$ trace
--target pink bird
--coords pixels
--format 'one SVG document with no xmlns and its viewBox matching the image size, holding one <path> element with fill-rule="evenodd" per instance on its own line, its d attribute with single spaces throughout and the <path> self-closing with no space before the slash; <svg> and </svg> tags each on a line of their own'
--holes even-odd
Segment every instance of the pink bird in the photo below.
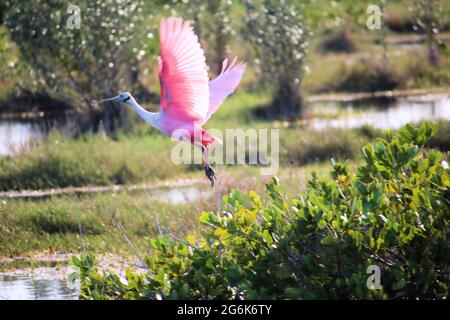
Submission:
<svg viewBox="0 0 450 320">
<path fill-rule="evenodd" d="M 236 88 L 242 78 L 246 65 L 242 64 L 235 65 L 236 58 L 229 65 L 227 58 L 223 62 L 222 70 L 217 78 L 209 81 L 204 53 L 189 21 L 184 21 L 180 18 L 170 17 L 160 21 L 160 56 L 158 60 L 158 69 L 161 91 L 160 111 L 156 113 L 149 112 L 139 105 L 129 92 L 123 92 L 115 97 L 93 102 L 98 103 L 111 101 L 127 103 L 133 107 L 141 118 L 167 136 L 171 136 L 176 129 L 183 129 L 189 134 L 183 138 L 202 148 L 205 174 L 214 186 L 215 173 L 208 161 L 208 146 L 214 143 L 222 143 L 219 139 L 206 131 L 203 126 L 222 103 Z M 198 140 L 194 133 L 202 135 Z"/>
</svg>

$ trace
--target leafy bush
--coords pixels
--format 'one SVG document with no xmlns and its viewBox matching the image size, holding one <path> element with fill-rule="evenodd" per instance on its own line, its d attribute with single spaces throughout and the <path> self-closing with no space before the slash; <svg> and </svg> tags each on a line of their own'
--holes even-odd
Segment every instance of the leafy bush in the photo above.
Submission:
<svg viewBox="0 0 450 320">
<path fill-rule="evenodd" d="M 446 298 L 448 294 L 448 264 L 450 256 L 448 236 L 450 170 L 441 163 L 445 157 L 441 152 L 423 148 L 435 129 L 426 123 L 416 130 L 408 125 L 395 136 L 388 134 L 386 139 L 378 139 L 375 145 L 366 145 L 363 149 L 365 163 L 353 175 L 345 163 L 334 163 L 330 179 L 319 179 L 314 173 L 306 190 L 297 199 L 287 200 L 277 179 L 273 177 L 267 184 L 269 199 L 264 199 L 252 191 L 246 196 L 236 189 L 224 198 L 225 205 L 222 213 L 203 212 L 198 219 L 207 226 L 199 239 L 189 234 L 184 241 L 166 234 L 150 242 L 155 254 L 144 259 L 148 272 L 140 273 L 126 272 L 126 283 L 114 274 L 99 274 L 92 254 L 80 259 L 74 256 L 74 263 L 79 269 L 82 282 L 81 298 L 88 299 L 187 299 L 330 299 L 393 298 Z M 379 289 L 368 289 L 368 266 L 379 266 L 381 273 L 381 285 Z"/>
<path fill-rule="evenodd" d="M 405 81 L 399 85 L 402 87 L 408 87 L 412 88 L 417 87 L 428 87 L 447 86 L 450 82 L 450 73 L 448 72 L 450 65 L 449 61 L 442 59 L 439 67 L 434 66 L 426 60 L 426 55 L 423 53 L 414 52 L 414 55 L 404 59 L 401 74 L 401 79 Z"/>
<path fill-rule="evenodd" d="M 400 14 L 394 12 L 390 12 L 387 14 L 386 21 L 387 26 L 391 31 L 405 33 L 409 33 L 414 31 L 414 26 L 415 24 L 414 17 L 412 17 L 410 13 L 406 14 L 403 12 Z"/>
<path fill-rule="evenodd" d="M 361 61 L 350 66 L 342 65 L 340 72 L 341 76 L 340 81 L 338 81 L 334 84 L 330 84 L 330 89 L 335 91 L 358 92 L 368 92 L 390 90 L 397 88 L 405 82 L 397 71 L 378 63 L 371 62 L 366 59 L 362 59 Z"/>
<path fill-rule="evenodd" d="M 438 33 L 445 29 L 448 19 L 444 18 L 444 17 L 448 16 L 448 10 L 444 0 L 413 0 L 410 9 L 415 21 L 413 28 L 415 31 L 422 32 L 426 35 L 426 42 L 428 45 L 428 54 L 429 62 L 435 66 L 439 64 L 440 56 L 440 50 L 437 38 Z M 445 47 L 444 43 L 440 44 Z"/>
<path fill-rule="evenodd" d="M 429 143 L 430 147 L 438 149 L 442 151 L 449 151 L 450 149 L 450 121 L 449 121 L 442 120 L 437 122 L 438 130 L 439 134 L 431 137 Z"/>
<path fill-rule="evenodd" d="M 350 53 L 356 52 L 358 48 L 356 42 L 352 35 L 350 28 L 346 27 L 335 31 L 336 30 L 331 31 L 323 40 L 319 45 L 319 49 L 324 52 Z"/>
</svg>

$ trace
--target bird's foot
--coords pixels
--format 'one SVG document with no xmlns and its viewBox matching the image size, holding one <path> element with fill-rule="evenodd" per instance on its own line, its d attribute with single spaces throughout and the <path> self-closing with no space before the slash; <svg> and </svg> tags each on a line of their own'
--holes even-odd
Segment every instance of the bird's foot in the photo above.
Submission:
<svg viewBox="0 0 450 320">
<path fill-rule="evenodd" d="M 217 178 L 213 169 L 209 164 L 205 164 L 204 166 L 205 174 L 207 177 L 211 182 L 211 185 L 213 188 L 214 184 L 214 179 L 217 180 Z"/>
</svg>

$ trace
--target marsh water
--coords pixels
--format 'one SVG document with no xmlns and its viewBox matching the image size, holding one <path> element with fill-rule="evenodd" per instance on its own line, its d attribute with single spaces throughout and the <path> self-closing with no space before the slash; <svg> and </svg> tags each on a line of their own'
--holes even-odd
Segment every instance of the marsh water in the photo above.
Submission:
<svg viewBox="0 0 450 320">
<path fill-rule="evenodd" d="M 0 114 L 0 156 L 5 155 L 10 155 L 26 147 L 31 142 L 35 140 L 40 140 L 49 134 L 52 130 L 56 130 L 69 137 L 73 136 L 80 132 L 80 124 L 82 120 L 82 116 L 70 111 L 54 112 L 47 113 L 41 112 L 30 115 L 18 114 L 17 115 L 11 114 L 6 117 Z M 90 130 L 89 126 L 86 130 Z"/>
<path fill-rule="evenodd" d="M 166 188 L 160 188 L 152 190 L 147 193 L 150 199 L 152 199 L 156 201 L 160 201 L 176 205 L 177 204 L 181 204 L 193 201 L 203 196 L 208 196 L 213 192 L 209 189 L 201 188 L 195 185 L 189 186 L 181 186 Z"/>
<path fill-rule="evenodd" d="M 357 101 L 333 102 L 314 102 L 309 104 L 309 109 L 321 115 L 309 121 L 307 125 L 319 131 L 330 127 L 335 128 L 352 128 L 366 125 L 381 129 L 397 129 L 406 124 L 418 122 L 425 120 L 450 119 L 450 97 L 446 95 L 421 95 L 390 99 L 383 98 L 377 99 L 369 99 Z M 46 136 L 51 130 L 56 129 L 67 136 L 72 136 L 78 133 L 79 119 L 71 112 L 46 114 L 41 113 L 34 117 L 5 119 L 0 116 L 0 155 L 10 155 L 26 147 L 30 141 L 39 140 Z"/>
<path fill-rule="evenodd" d="M 67 283 L 67 281 L 59 279 L 52 279 L 46 278 L 42 279 L 30 277 L 16 276 L 0 276 L 0 300 L 69 300 L 78 299 L 79 290 L 77 286 Z"/>
<path fill-rule="evenodd" d="M 79 284 L 70 283 L 66 280 L 70 273 L 65 268 L 43 267 L 30 269 L 18 269 L 8 272 L 0 272 L 0 300 L 69 300 L 78 299 L 79 291 Z M 210 194 L 211 190 L 207 189 L 205 190 L 195 185 L 186 186 L 181 186 L 156 188 L 145 192 L 149 199 L 175 204 L 182 204 L 186 202 L 194 200 L 201 196 Z"/>
</svg>

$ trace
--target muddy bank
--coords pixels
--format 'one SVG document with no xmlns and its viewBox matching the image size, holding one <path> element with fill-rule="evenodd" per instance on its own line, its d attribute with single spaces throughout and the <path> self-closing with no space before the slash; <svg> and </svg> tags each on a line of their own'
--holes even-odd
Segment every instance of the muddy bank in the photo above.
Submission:
<svg viewBox="0 0 450 320">
<path fill-rule="evenodd" d="M 41 253 L 32 257 L 22 257 L 6 258 L 0 259 L 0 300 L 78 300 L 80 292 L 80 279 L 75 276 L 75 278 L 69 277 L 77 271 L 71 264 L 72 254 L 62 253 L 55 253 L 45 254 Z M 122 257 L 104 254 L 102 255 L 96 255 L 98 269 L 102 274 L 104 271 L 113 272 L 121 277 L 125 277 L 125 270 L 130 268 L 134 272 L 145 272 L 145 269 L 137 264 L 137 260 L 132 257 Z"/>
<path fill-rule="evenodd" d="M 4 257 L 0 257 L 0 277 L 5 277 L 28 278 L 44 280 L 66 280 L 76 269 L 72 266 L 71 261 L 73 256 L 79 257 L 81 253 L 69 253 L 59 252 L 57 253 L 39 253 L 26 256 Z M 100 272 L 113 270 L 120 274 L 124 273 L 126 268 L 130 268 L 136 271 L 140 270 L 144 270 L 139 264 L 137 257 L 131 256 L 121 256 L 110 254 L 96 254 L 96 258 Z"/>
<path fill-rule="evenodd" d="M 69 195 L 71 194 L 76 195 L 80 195 L 94 193 L 101 193 L 112 192 L 112 193 L 124 191 L 129 192 L 137 191 L 154 190 L 162 188 L 182 188 L 204 183 L 204 181 L 196 179 L 182 179 L 174 181 L 164 181 L 152 183 L 147 183 L 131 185 L 121 185 L 101 186 L 79 187 L 58 188 L 45 190 L 32 190 L 12 191 L 0 192 L 0 198 L 7 198 L 11 199 L 24 198 L 43 198 L 55 196 Z"/>
<path fill-rule="evenodd" d="M 402 35 L 396 35 L 388 36 L 386 40 L 389 45 L 393 45 L 414 44 L 423 44 L 426 40 L 427 36 L 422 34 L 404 34 Z M 437 35 L 436 34 L 436 39 L 442 41 L 446 42 L 450 42 L 450 33 L 441 33 Z"/>
<path fill-rule="evenodd" d="M 372 92 L 352 93 L 341 93 L 327 94 L 313 95 L 306 98 L 307 102 L 351 102 L 363 100 L 374 99 L 378 99 L 382 98 L 391 99 L 412 96 L 425 95 L 429 95 L 450 96 L 450 87 L 447 88 L 423 89 L 415 89 L 393 90 Z"/>
</svg>

